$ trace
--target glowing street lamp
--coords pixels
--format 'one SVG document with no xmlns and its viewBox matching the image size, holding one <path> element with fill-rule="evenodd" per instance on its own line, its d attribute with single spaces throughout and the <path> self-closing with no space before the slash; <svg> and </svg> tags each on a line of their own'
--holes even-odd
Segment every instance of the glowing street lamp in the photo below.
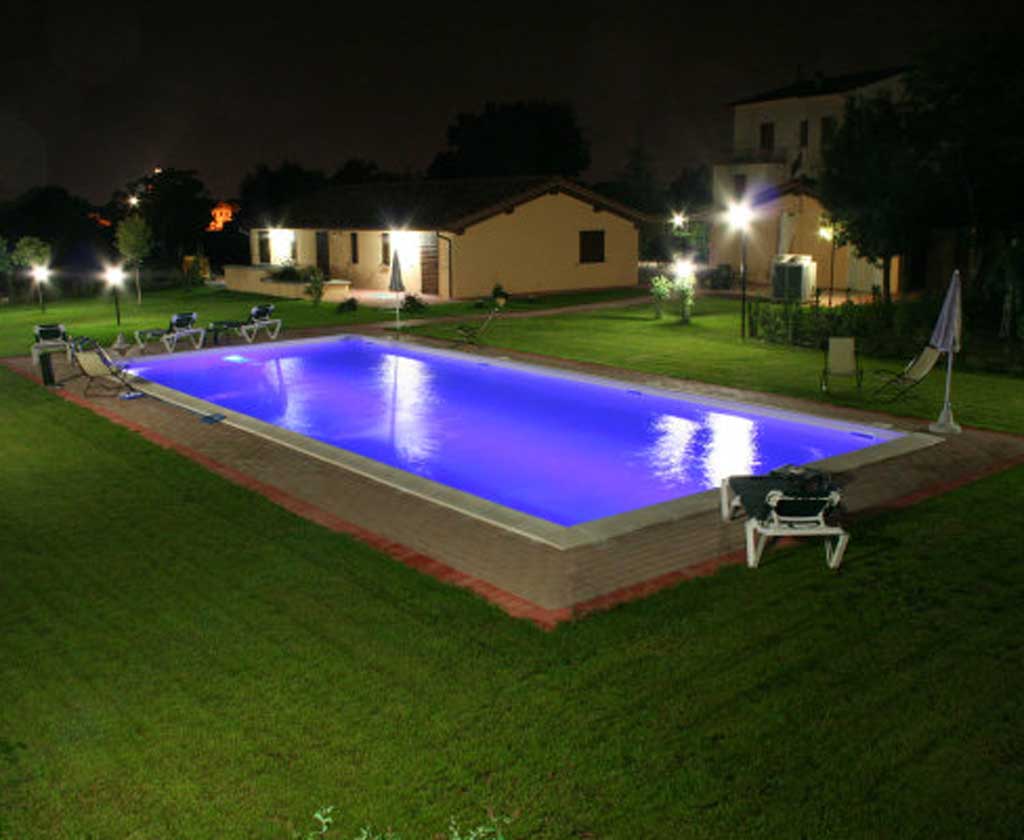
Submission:
<svg viewBox="0 0 1024 840">
<path fill-rule="evenodd" d="M 31 275 L 36 283 L 41 311 L 45 313 L 45 303 L 43 290 L 44 285 L 49 281 L 51 274 L 51 270 L 46 265 L 34 265 L 31 269 Z"/>
<path fill-rule="evenodd" d="M 730 228 L 740 234 L 741 244 L 741 260 L 740 264 L 741 280 L 741 339 L 745 340 L 747 328 L 747 262 L 746 258 L 747 236 L 753 217 L 753 211 L 746 202 L 739 201 L 730 204 L 726 213 L 726 221 Z"/>
<path fill-rule="evenodd" d="M 125 279 L 125 273 L 122 267 L 117 265 L 108 266 L 104 274 L 105 279 L 111 288 L 115 306 L 116 319 L 116 323 L 119 327 L 121 323 L 121 317 L 119 303 L 118 291 Z"/>
<path fill-rule="evenodd" d="M 128 197 L 127 202 L 130 207 L 135 208 L 139 207 L 140 200 L 137 195 L 132 195 Z"/>
<path fill-rule="evenodd" d="M 673 212 L 671 219 L 671 223 L 674 229 L 678 230 L 684 227 L 687 222 L 687 218 L 685 214 L 681 212 Z"/>
<path fill-rule="evenodd" d="M 830 269 L 829 308 L 833 303 L 834 281 L 834 264 L 836 248 L 836 232 L 834 224 L 827 224 L 823 223 L 818 230 L 819 237 L 831 244 Z"/>
</svg>

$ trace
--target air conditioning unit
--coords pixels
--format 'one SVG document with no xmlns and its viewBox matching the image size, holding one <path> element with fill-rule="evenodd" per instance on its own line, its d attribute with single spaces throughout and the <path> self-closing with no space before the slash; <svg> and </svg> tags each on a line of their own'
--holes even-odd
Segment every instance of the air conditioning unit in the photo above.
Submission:
<svg viewBox="0 0 1024 840">
<path fill-rule="evenodd" d="M 811 256 L 800 254 L 779 254 L 773 259 L 772 274 L 772 297 L 779 300 L 803 301 L 814 297 L 816 286 L 816 263 Z"/>
</svg>

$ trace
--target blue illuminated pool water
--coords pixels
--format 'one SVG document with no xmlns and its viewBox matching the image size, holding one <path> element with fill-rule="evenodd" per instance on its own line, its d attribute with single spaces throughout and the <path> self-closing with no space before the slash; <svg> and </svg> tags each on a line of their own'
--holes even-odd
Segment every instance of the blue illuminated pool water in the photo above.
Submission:
<svg viewBox="0 0 1024 840">
<path fill-rule="evenodd" d="M 830 428 L 789 418 L 764 416 L 744 406 L 707 405 L 665 393 L 643 392 L 606 381 L 596 382 L 354 337 L 332 338 L 310 342 L 272 343 L 134 360 L 129 370 L 161 385 L 554 523 L 570 526 L 652 505 L 717 487 L 724 476 L 766 472 L 784 464 L 804 464 L 886 442 L 900 435 L 869 427 Z"/>
</svg>

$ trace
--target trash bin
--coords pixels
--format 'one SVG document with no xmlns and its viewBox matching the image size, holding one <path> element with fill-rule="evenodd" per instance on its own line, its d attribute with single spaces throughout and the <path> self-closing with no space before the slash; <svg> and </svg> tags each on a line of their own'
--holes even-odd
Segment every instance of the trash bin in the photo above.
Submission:
<svg viewBox="0 0 1024 840">
<path fill-rule="evenodd" d="M 56 385 L 51 358 L 51 354 L 45 352 L 39 354 L 39 361 L 42 378 L 44 385 L 51 386 Z"/>
</svg>

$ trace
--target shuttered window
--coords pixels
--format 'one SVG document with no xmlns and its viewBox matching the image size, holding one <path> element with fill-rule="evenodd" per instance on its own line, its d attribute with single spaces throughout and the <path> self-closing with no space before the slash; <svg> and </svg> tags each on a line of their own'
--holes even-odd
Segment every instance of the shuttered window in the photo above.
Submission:
<svg viewBox="0 0 1024 840">
<path fill-rule="evenodd" d="M 579 256 L 580 263 L 600 263 L 605 261 L 605 230 L 588 230 L 579 232 Z"/>
</svg>

